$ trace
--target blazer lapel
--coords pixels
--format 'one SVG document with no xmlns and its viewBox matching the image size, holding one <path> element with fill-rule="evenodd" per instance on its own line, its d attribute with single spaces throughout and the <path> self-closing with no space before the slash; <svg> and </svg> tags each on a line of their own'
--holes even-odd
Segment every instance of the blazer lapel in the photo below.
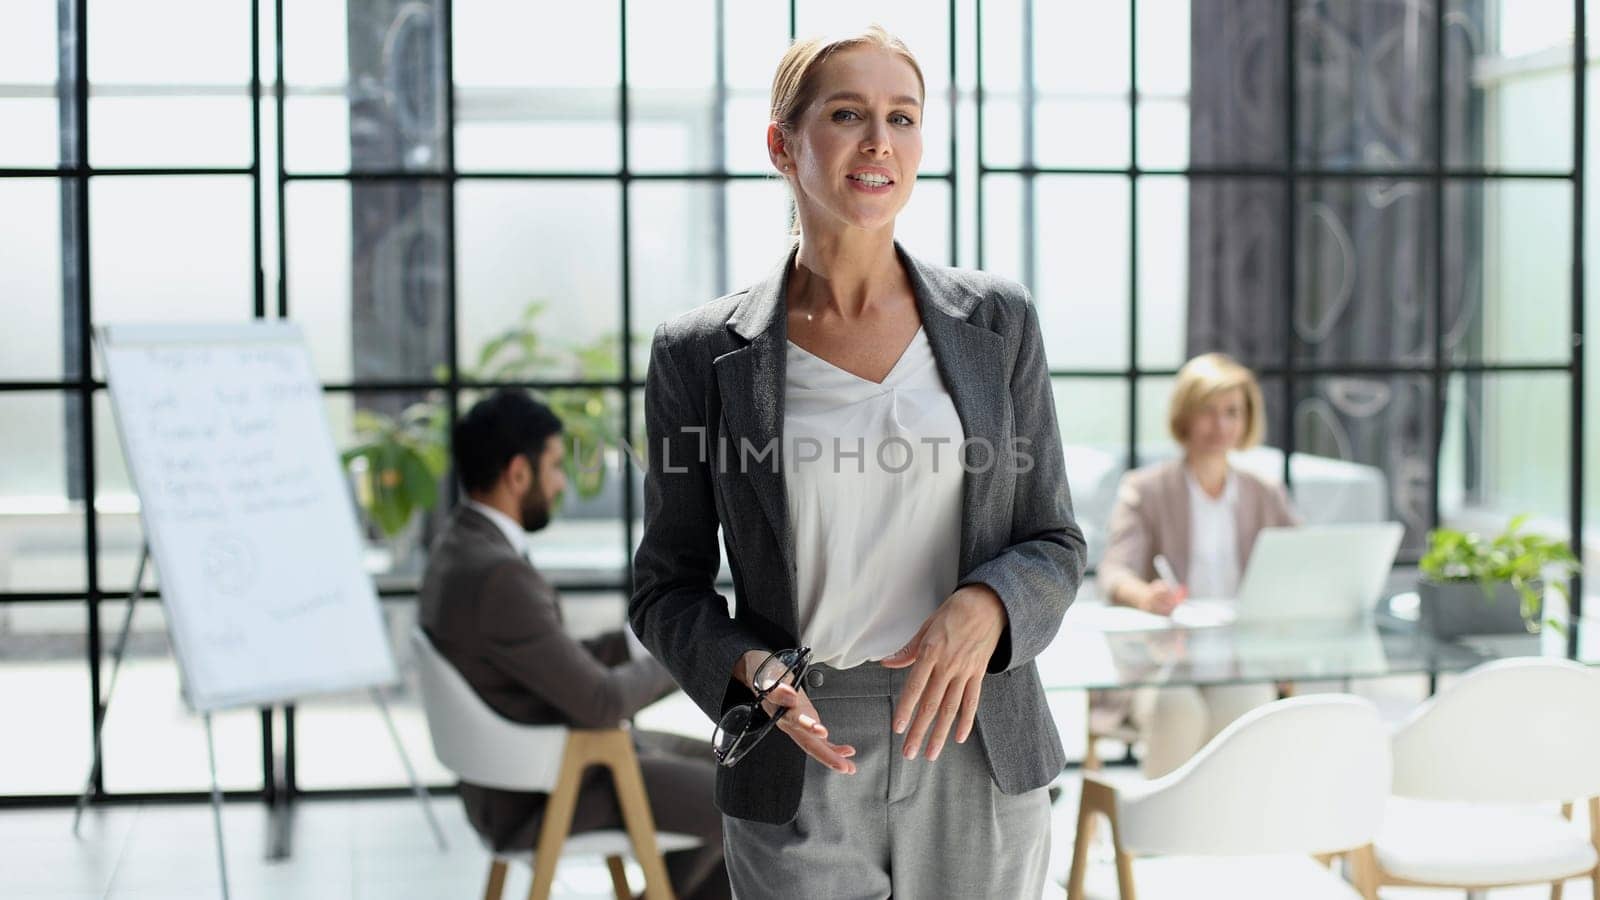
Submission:
<svg viewBox="0 0 1600 900">
<path fill-rule="evenodd" d="M 783 421 L 787 330 L 785 310 L 786 281 L 796 253 L 793 249 L 767 278 L 753 286 L 727 322 L 727 327 L 749 343 L 715 359 L 713 365 L 720 398 L 726 448 L 707 448 L 719 465 L 725 451 L 728 471 L 741 473 L 755 492 L 785 558 L 785 573 L 793 570 L 793 544 L 782 465 L 781 445 Z M 755 458 L 770 448 L 770 455 Z M 746 446 L 750 455 L 740 456 Z"/>
<path fill-rule="evenodd" d="M 1264 523 L 1260 514 L 1261 506 L 1254 490 L 1250 489 L 1247 481 L 1234 470 L 1228 475 L 1234 482 L 1235 496 L 1234 521 L 1237 559 L 1240 567 L 1241 577 L 1253 551 L 1253 544 Z"/>
<path fill-rule="evenodd" d="M 971 450 L 963 485 L 959 568 L 962 576 L 982 562 L 978 539 L 983 530 L 974 517 L 982 513 L 994 487 L 996 472 L 1011 449 L 1008 434 L 1002 433 L 1008 385 L 1005 370 L 1004 340 L 997 333 L 967 321 L 980 296 L 907 254 L 897 242 L 896 247 L 909 276 L 929 343 L 968 440 L 986 442 Z"/>
</svg>

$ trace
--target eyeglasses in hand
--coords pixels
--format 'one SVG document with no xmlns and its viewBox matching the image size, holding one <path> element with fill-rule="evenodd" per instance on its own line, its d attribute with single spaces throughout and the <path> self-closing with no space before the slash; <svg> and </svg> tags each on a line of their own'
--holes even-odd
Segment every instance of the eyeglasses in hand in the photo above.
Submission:
<svg viewBox="0 0 1600 900">
<path fill-rule="evenodd" d="M 729 708 L 720 719 L 713 736 L 713 751 L 720 766 L 730 767 L 736 764 L 775 727 L 779 719 L 788 711 L 788 707 L 780 707 L 775 714 L 768 715 L 763 706 L 764 699 L 780 686 L 785 685 L 799 689 L 810 662 L 811 648 L 802 648 L 774 651 L 757 668 L 753 681 L 755 700 Z"/>
</svg>

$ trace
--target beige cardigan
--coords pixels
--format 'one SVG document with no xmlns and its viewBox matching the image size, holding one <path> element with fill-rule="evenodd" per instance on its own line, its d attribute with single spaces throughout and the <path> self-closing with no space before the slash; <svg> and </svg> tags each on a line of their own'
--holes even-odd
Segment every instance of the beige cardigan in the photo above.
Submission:
<svg viewBox="0 0 1600 900">
<path fill-rule="evenodd" d="M 1153 561 L 1157 554 L 1164 555 L 1181 581 L 1188 581 L 1191 521 L 1189 495 L 1182 458 L 1133 470 L 1123 477 L 1109 524 L 1108 544 L 1098 568 L 1098 581 L 1103 597 L 1110 602 L 1121 584 L 1133 579 L 1148 581 L 1156 578 Z M 1246 566 L 1257 535 L 1265 527 L 1295 525 L 1300 522 L 1282 488 L 1235 467 L 1230 470 L 1239 485 L 1235 522 L 1240 569 Z"/>
</svg>

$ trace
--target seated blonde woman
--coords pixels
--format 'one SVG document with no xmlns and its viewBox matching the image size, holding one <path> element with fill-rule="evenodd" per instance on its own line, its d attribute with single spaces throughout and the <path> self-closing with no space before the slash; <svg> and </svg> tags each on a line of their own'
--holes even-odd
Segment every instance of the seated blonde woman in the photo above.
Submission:
<svg viewBox="0 0 1600 900">
<path fill-rule="evenodd" d="M 1190 361 L 1180 369 L 1169 405 L 1168 428 L 1182 448 L 1182 458 L 1134 470 L 1123 477 L 1109 524 L 1108 544 L 1098 570 L 1100 586 L 1108 601 L 1167 616 L 1188 596 L 1233 597 L 1259 531 L 1266 527 L 1299 524 L 1283 490 L 1229 464 L 1229 452 L 1259 444 L 1265 429 L 1262 393 L 1252 372 L 1223 354 L 1206 354 Z M 1134 692 L 1127 712 L 1146 747 L 1140 765 L 1146 777 L 1158 777 L 1181 765 L 1236 717 L 1276 697 L 1273 684 L 1146 688 Z M 1180 583 L 1169 584 L 1158 576 L 1154 559 L 1163 555 Z M 1125 697 L 1096 698 L 1096 705 L 1129 704 Z"/>
</svg>

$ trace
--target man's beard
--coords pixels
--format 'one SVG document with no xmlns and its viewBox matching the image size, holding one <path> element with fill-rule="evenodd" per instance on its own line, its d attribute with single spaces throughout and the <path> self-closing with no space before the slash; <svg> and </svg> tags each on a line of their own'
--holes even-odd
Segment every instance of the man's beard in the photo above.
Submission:
<svg viewBox="0 0 1600 900">
<path fill-rule="evenodd" d="M 537 480 L 528 486 L 528 493 L 522 496 L 522 530 L 529 533 L 538 532 L 539 528 L 545 527 L 550 524 L 550 505 L 544 498 L 544 491 L 540 488 Z"/>
<path fill-rule="evenodd" d="M 524 531 L 530 533 L 539 531 L 548 525 L 551 519 L 551 504 L 545 500 L 540 484 L 536 479 L 522 499 L 520 510 L 520 517 Z"/>
</svg>

